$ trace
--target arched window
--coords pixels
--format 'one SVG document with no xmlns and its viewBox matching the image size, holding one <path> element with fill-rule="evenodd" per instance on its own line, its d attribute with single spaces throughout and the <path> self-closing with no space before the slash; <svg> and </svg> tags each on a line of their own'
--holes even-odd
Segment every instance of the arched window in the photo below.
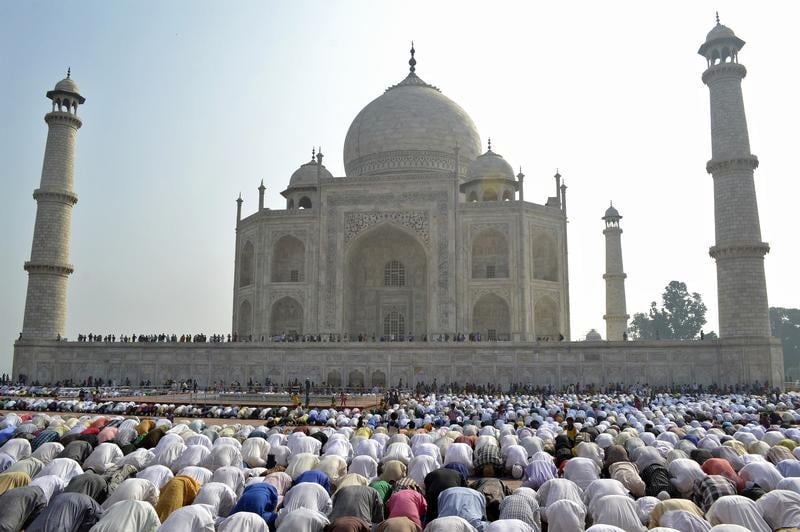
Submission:
<svg viewBox="0 0 800 532">
<path fill-rule="evenodd" d="M 398 338 L 405 335 L 405 319 L 403 314 L 394 310 L 384 315 L 384 336 Z"/>
<path fill-rule="evenodd" d="M 405 286 L 405 267 L 400 261 L 392 260 L 385 265 L 384 272 L 384 287 L 401 287 Z"/>
<path fill-rule="evenodd" d="M 495 230 L 489 229 L 481 232 L 474 240 L 472 246 L 472 278 L 479 279 L 509 278 L 509 253 L 507 239 L 503 234 Z"/>
<path fill-rule="evenodd" d="M 295 203 L 294 204 L 294 199 L 290 198 L 287 201 L 287 209 L 294 209 Z"/>
<path fill-rule="evenodd" d="M 271 282 L 304 282 L 305 251 L 305 247 L 302 241 L 292 235 L 287 235 L 280 238 L 276 243 L 273 249 L 271 277 Z"/>
<path fill-rule="evenodd" d="M 306 196 L 304 196 L 299 200 L 298 207 L 301 209 L 309 209 L 312 207 L 312 203 L 310 199 Z"/>
<path fill-rule="evenodd" d="M 506 189 L 503 193 L 503 201 L 511 201 L 513 198 L 511 191 Z"/>
<path fill-rule="evenodd" d="M 469 195 L 467 201 L 470 202 L 476 202 L 478 201 L 478 197 L 476 192 L 473 190 Z"/>
<path fill-rule="evenodd" d="M 248 286 L 254 283 L 254 268 L 255 264 L 254 255 L 254 247 L 252 243 L 248 241 L 243 247 L 240 257 L 240 263 L 239 286 L 241 287 Z"/>
<path fill-rule="evenodd" d="M 483 201 L 497 201 L 498 198 L 497 193 L 494 189 L 488 189 L 484 191 L 483 196 Z"/>
</svg>

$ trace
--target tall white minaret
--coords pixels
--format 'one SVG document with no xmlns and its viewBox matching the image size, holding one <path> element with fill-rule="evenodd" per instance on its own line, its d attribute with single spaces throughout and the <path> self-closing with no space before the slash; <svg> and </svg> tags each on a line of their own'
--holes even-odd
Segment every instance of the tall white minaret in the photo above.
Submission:
<svg viewBox="0 0 800 532">
<path fill-rule="evenodd" d="M 68 276 L 74 271 L 69 261 L 72 210 L 78 199 L 73 190 L 75 151 L 77 132 L 83 123 L 77 115 L 78 106 L 85 101 L 68 70 L 66 78 L 58 82 L 53 90 L 47 92 L 46 96 L 52 101 L 52 111 L 45 115 L 45 121 L 49 126 L 40 185 L 32 194 L 37 203 L 37 212 L 30 260 L 23 265 L 29 276 L 22 334 L 22 338 L 54 340 L 66 333 L 66 304 Z"/>
<path fill-rule="evenodd" d="M 606 324 L 606 340 L 611 341 L 621 341 L 626 339 L 626 333 L 629 316 L 626 311 L 625 281 L 626 275 L 623 271 L 623 265 L 621 245 L 621 237 L 622 231 L 619 222 L 622 217 L 612 203 L 603 216 L 606 226 L 603 232 L 606 243 L 606 272 L 603 276 L 606 282 L 606 313 L 604 317 Z"/>
<path fill-rule="evenodd" d="M 746 68 L 738 62 L 738 53 L 745 43 L 729 28 L 720 24 L 717 15 L 717 24 L 708 34 L 698 53 L 706 58 L 708 67 L 702 76 L 703 82 L 709 87 L 712 149 L 712 156 L 707 165 L 707 171 L 713 176 L 716 244 L 710 248 L 710 255 L 716 260 L 717 274 L 720 337 L 771 337 L 763 256 L 770 250 L 768 244 L 762 241 L 754 182 L 754 170 L 758 165 L 758 159 L 751 154 L 741 86 L 741 81 L 746 75 Z"/>
</svg>

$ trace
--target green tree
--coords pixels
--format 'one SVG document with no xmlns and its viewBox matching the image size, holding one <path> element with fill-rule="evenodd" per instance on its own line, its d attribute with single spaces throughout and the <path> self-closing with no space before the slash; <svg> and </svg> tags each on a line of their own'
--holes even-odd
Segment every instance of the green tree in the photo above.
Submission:
<svg viewBox="0 0 800 532">
<path fill-rule="evenodd" d="M 689 340 L 698 338 L 706 322 L 705 315 L 707 309 L 699 293 L 689 293 L 685 283 L 677 281 L 672 281 L 666 286 L 662 296 L 662 304 L 660 308 L 654 300 L 647 313 L 635 313 L 628 330 L 629 335 L 635 339 L 672 339 Z M 715 333 L 708 334 L 716 337 Z"/>
<path fill-rule="evenodd" d="M 800 377 L 800 309 L 790 309 L 777 307 L 769 308 L 770 323 L 773 335 L 781 340 L 784 354 L 784 367 L 787 380 L 792 379 L 796 379 Z"/>
</svg>

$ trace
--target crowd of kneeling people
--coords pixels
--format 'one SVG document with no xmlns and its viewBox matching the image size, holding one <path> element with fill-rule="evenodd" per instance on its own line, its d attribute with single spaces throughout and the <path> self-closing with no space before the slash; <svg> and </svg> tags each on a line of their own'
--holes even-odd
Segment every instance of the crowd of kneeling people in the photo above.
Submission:
<svg viewBox="0 0 800 532">
<path fill-rule="evenodd" d="M 646 405 L 639 405 L 632 394 L 585 395 L 403 395 L 387 409 L 368 411 L 347 408 L 275 410 L 263 422 L 212 424 L 200 419 L 106 414 L 0 413 L 0 531 L 176 532 L 181 531 L 488 532 L 659 531 L 700 532 L 800 530 L 800 394 L 757 395 L 657 395 Z"/>
</svg>

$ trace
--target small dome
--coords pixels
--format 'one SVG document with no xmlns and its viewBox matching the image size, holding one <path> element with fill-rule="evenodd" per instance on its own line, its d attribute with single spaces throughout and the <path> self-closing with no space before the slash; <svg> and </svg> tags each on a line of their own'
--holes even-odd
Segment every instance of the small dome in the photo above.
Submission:
<svg viewBox="0 0 800 532">
<path fill-rule="evenodd" d="M 736 37 L 734 33 L 731 29 L 724 25 L 717 23 L 717 25 L 708 33 L 706 38 L 706 42 L 711 42 L 718 39 L 729 38 L 734 38 Z"/>
<path fill-rule="evenodd" d="M 290 187 L 309 186 L 316 186 L 318 182 L 318 172 L 317 174 L 318 163 L 313 160 L 300 166 L 291 176 L 289 185 Z M 319 169 L 319 177 L 324 178 L 333 178 L 332 174 L 322 165 Z"/>
<path fill-rule="evenodd" d="M 70 78 L 64 78 L 55 85 L 54 90 L 57 91 L 79 94 L 79 88 L 75 82 Z"/>
<path fill-rule="evenodd" d="M 586 334 L 585 341 L 602 341 L 602 338 L 600 334 L 594 329 L 592 329 Z"/>
<path fill-rule="evenodd" d="M 605 212 L 603 219 L 607 219 L 614 218 L 619 219 L 622 217 L 619 213 L 616 208 L 614 208 L 612 204 Z"/>
<path fill-rule="evenodd" d="M 515 177 L 512 167 L 502 156 L 489 149 L 488 151 L 476 158 L 476 160 L 469 165 L 467 173 L 467 180 L 490 179 L 502 179 L 514 181 Z"/>
</svg>

